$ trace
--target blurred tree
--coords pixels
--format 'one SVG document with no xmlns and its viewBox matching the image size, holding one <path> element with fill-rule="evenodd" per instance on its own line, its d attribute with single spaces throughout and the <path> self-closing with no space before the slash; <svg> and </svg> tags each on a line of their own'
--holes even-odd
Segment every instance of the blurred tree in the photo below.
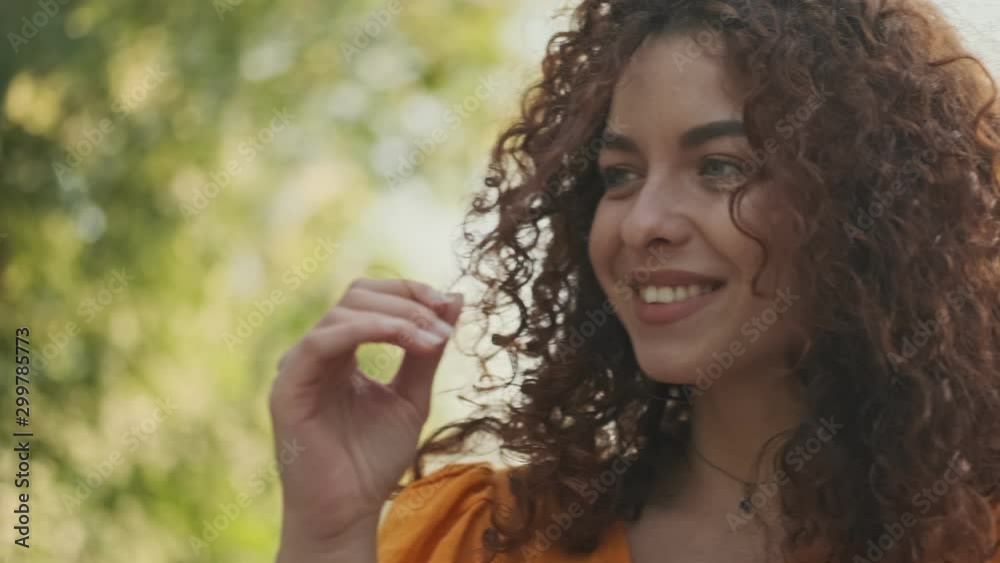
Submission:
<svg viewBox="0 0 1000 563">
<path fill-rule="evenodd" d="M 269 561 L 275 552 L 279 525 L 279 489 L 265 401 L 277 357 L 318 318 L 353 276 L 396 268 L 407 275 L 425 263 L 440 270 L 450 264 L 446 246 L 413 257 L 405 244 L 438 244 L 458 225 L 455 207 L 473 188 L 492 135 L 511 110 L 510 97 L 528 74 L 504 44 L 505 24 L 520 4 L 466 0 L 376 1 L 130 0 L 37 0 L 0 3 L 0 100 L 0 173 L 6 198 L 0 214 L 0 298 L 5 306 L 3 366 L 14 366 L 14 328 L 31 328 L 31 415 L 28 429 L 13 424 L 13 371 L 0 393 L 7 430 L 32 430 L 30 551 L 14 547 L 12 526 L 4 525 L 0 550 L 18 561 L 61 562 Z M 3 523 L 12 521 L 16 461 L 5 445 L 0 460 Z M 382 352 L 365 352 L 378 376 L 390 373 Z M 424 231 L 438 223 L 450 226 L 432 236 Z"/>
</svg>

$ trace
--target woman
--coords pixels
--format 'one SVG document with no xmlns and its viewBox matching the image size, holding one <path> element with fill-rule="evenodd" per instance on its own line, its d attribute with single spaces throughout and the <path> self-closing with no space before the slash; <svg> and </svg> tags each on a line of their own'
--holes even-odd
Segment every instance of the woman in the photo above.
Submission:
<svg viewBox="0 0 1000 563">
<path fill-rule="evenodd" d="M 516 380 L 497 379 L 482 360 L 486 389 L 515 388 L 517 398 L 440 431 L 416 451 L 435 369 L 463 302 L 408 280 L 357 280 L 323 319 L 283 358 L 270 400 L 277 440 L 298 440 L 305 452 L 282 472 L 285 510 L 279 562 L 631 561 L 1000 561 L 997 551 L 1000 496 L 1000 121 L 993 80 L 931 4 L 916 1 L 650 0 L 584 0 L 576 10 L 573 29 L 553 37 L 543 64 L 543 78 L 527 92 L 521 118 L 502 134 L 493 152 L 489 175 L 468 219 L 496 218 L 496 227 L 474 242 L 465 272 L 487 286 L 479 307 L 489 319 L 513 311 L 520 322 L 491 338 L 515 360 Z M 427 456 L 467 451 L 474 437 L 494 437 L 522 465 L 510 470 L 483 463 L 453 463 L 425 476 L 422 462 Z M 353 351 L 364 342 L 394 342 L 407 350 L 399 372 L 388 386 L 370 381 L 357 371 Z M 401 490 L 379 529 L 379 511 L 412 461 L 416 480 Z"/>
</svg>

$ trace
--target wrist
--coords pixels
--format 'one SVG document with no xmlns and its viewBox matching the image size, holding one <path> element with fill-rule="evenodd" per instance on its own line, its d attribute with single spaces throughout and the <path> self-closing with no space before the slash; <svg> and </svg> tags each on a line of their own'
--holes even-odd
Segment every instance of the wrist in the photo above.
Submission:
<svg viewBox="0 0 1000 563">
<path fill-rule="evenodd" d="M 300 534 L 301 530 L 290 520 L 286 518 L 278 553 L 276 563 L 377 563 L 376 541 L 378 524 L 378 515 L 361 519 L 352 524 L 349 528 L 327 537 L 304 537 Z"/>
</svg>

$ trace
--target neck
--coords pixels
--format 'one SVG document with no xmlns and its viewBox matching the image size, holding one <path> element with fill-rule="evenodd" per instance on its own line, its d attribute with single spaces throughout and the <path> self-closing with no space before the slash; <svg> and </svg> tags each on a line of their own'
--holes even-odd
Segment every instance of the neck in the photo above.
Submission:
<svg viewBox="0 0 1000 563">
<path fill-rule="evenodd" d="M 694 398 L 691 416 L 691 442 L 708 460 L 745 481 L 753 481 L 755 470 L 758 482 L 771 477 L 771 463 L 766 463 L 756 470 L 757 458 L 763 453 L 769 455 L 775 453 L 782 442 L 780 436 L 797 426 L 805 414 L 803 406 L 796 396 L 794 378 L 786 369 L 768 372 L 761 372 L 749 377 L 740 377 L 744 374 L 728 374 L 729 380 L 720 379 L 702 395 Z"/>
<path fill-rule="evenodd" d="M 687 506 L 699 512 L 717 512 L 730 513 L 738 510 L 739 501 L 744 497 L 744 484 L 771 483 L 774 479 L 773 459 L 789 432 L 795 428 L 805 415 L 804 407 L 797 396 L 794 375 L 785 370 L 757 371 L 753 373 L 727 373 L 693 400 L 691 415 L 691 437 L 683 469 L 673 475 L 670 489 L 676 491 L 670 504 Z"/>
</svg>

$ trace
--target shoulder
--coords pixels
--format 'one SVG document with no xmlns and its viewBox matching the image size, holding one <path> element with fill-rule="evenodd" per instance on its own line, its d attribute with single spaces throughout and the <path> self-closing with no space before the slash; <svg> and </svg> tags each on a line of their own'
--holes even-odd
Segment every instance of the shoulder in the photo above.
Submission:
<svg viewBox="0 0 1000 563">
<path fill-rule="evenodd" d="M 407 485 L 392 501 L 384 515 L 378 533 L 378 550 L 380 563 L 399 563 L 414 561 L 433 563 L 471 562 L 480 560 L 482 533 L 490 527 L 492 506 L 498 502 L 509 503 L 512 499 L 507 481 L 508 468 L 496 468 L 485 462 L 447 465 Z"/>
<path fill-rule="evenodd" d="M 994 540 L 996 544 L 994 555 L 991 563 L 1000 563 L 1000 503 L 994 507 L 994 527 L 995 531 Z"/>
<path fill-rule="evenodd" d="M 511 479 L 517 470 L 509 467 L 496 468 L 484 462 L 447 465 L 407 485 L 393 500 L 384 515 L 377 535 L 378 563 L 479 563 L 484 561 L 483 534 L 491 527 L 494 506 L 501 519 L 512 516 L 515 499 L 511 489 Z M 544 533 L 539 529 L 529 544 L 511 553 L 498 555 L 489 563 L 522 563 L 529 560 L 544 563 L 589 563 L 630 560 L 628 544 L 623 528 L 616 526 L 603 537 L 597 550 L 589 554 L 569 555 L 556 547 L 557 538 L 572 524 L 574 513 L 551 513 L 541 510 L 549 516 L 537 516 L 546 524 Z"/>
</svg>

